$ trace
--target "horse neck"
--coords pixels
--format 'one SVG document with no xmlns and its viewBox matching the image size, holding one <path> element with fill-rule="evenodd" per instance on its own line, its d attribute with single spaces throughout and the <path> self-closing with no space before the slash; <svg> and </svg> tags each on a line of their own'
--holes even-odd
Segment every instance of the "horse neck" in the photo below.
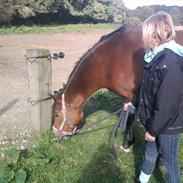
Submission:
<svg viewBox="0 0 183 183">
<path fill-rule="evenodd" d="M 65 101 L 66 105 L 72 106 L 75 107 L 79 107 L 83 105 L 83 104 L 90 95 L 99 89 L 99 87 L 95 86 L 92 87 L 92 89 L 89 85 L 89 83 L 82 86 L 77 86 L 77 83 L 74 83 L 74 85 L 69 85 L 67 89 L 64 93 L 65 97 Z"/>
<path fill-rule="evenodd" d="M 84 68 L 84 70 L 81 65 L 78 70 L 73 75 L 70 79 L 66 87 L 64 92 L 66 105 L 72 106 L 75 107 L 81 107 L 86 100 L 90 95 L 102 87 L 100 85 L 98 82 L 93 82 L 97 79 L 94 78 L 99 74 L 95 73 L 95 69 L 92 70 L 88 68 Z M 90 77 L 91 76 L 93 77 Z"/>
</svg>

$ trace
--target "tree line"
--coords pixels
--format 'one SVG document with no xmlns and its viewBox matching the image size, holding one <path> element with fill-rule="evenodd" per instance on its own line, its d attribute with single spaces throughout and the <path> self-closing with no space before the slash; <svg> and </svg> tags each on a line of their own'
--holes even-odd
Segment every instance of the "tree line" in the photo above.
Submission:
<svg viewBox="0 0 183 183">
<path fill-rule="evenodd" d="M 112 22 L 116 19 L 120 19 L 117 21 L 122 21 L 124 5 L 122 0 L 0 0 L 0 24 L 17 24 L 28 23 L 38 24 L 61 23 L 89 23 L 108 22 Z"/>
<path fill-rule="evenodd" d="M 183 15 L 181 12 L 183 11 L 183 7 L 173 6 L 169 7 L 160 5 L 152 6 L 147 6 L 139 7 L 134 10 L 130 10 L 126 8 L 122 0 L 0 0 L 0 25 L 4 25 L 8 24 L 13 25 L 29 24 L 27 25 L 36 24 L 55 24 L 78 23 L 88 23 L 111 22 L 126 23 L 130 22 L 138 24 L 142 23 L 147 17 L 158 11 L 165 11 L 171 14 L 177 26 L 178 25 L 183 25 Z"/>
<path fill-rule="evenodd" d="M 136 23 L 142 23 L 146 18 L 155 13 L 160 11 L 164 11 L 170 14 L 174 20 L 175 25 L 183 25 L 183 13 L 182 15 L 183 10 L 183 6 L 172 6 L 158 5 L 154 5 L 152 6 L 146 6 L 138 7 L 134 10 L 127 10 L 126 13 L 126 20 Z"/>
</svg>

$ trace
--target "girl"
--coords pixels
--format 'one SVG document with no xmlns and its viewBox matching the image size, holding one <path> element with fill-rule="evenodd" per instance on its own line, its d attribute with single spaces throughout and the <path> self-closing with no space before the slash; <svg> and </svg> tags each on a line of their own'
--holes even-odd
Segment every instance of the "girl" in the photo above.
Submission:
<svg viewBox="0 0 183 183">
<path fill-rule="evenodd" d="M 144 46 L 148 51 L 144 56 L 145 61 L 143 77 L 138 94 L 134 98 L 131 103 L 124 104 L 124 109 L 127 109 L 130 104 L 139 109 L 138 110 L 138 115 L 141 122 L 144 126 L 146 130 L 145 137 L 145 158 L 141 170 L 139 181 L 142 183 L 147 183 L 155 167 L 157 157 L 159 148 L 160 148 L 163 156 L 164 164 L 168 173 L 168 183 L 180 183 L 180 172 L 178 164 L 178 152 L 180 132 L 183 132 L 183 47 L 179 45 L 174 41 L 175 37 L 175 32 L 173 22 L 171 16 L 163 11 L 151 16 L 144 21 L 143 26 L 143 38 Z"/>
</svg>

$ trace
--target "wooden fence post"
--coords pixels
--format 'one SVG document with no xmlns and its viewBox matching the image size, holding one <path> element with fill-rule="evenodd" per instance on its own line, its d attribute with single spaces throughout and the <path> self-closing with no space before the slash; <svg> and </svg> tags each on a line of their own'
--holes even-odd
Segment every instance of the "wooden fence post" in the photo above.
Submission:
<svg viewBox="0 0 183 183">
<path fill-rule="evenodd" d="M 31 111 L 32 129 L 36 132 L 40 133 L 47 129 L 51 127 L 52 106 L 52 102 L 49 98 L 48 100 L 49 95 L 52 91 L 52 71 L 51 62 L 49 58 L 48 58 L 50 54 L 48 49 L 27 49 L 26 52 L 29 79 L 30 91 L 30 98 L 29 102 L 31 103 Z"/>
</svg>

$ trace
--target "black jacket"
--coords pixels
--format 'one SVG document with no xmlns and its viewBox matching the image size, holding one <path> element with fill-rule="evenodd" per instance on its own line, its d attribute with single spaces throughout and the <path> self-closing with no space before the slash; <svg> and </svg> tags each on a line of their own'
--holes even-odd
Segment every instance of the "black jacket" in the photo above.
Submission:
<svg viewBox="0 0 183 183">
<path fill-rule="evenodd" d="M 143 79 L 140 86 L 139 93 L 135 97 L 132 102 L 138 109 L 138 116 L 140 120 L 145 127 L 148 132 L 154 137 L 161 133 L 165 133 L 169 134 L 178 133 L 183 131 L 183 57 L 182 57 L 168 49 L 164 49 L 164 50 L 158 53 L 155 57 L 149 64 L 145 64 L 144 68 Z M 136 106 L 138 102 L 138 107 Z"/>
</svg>

